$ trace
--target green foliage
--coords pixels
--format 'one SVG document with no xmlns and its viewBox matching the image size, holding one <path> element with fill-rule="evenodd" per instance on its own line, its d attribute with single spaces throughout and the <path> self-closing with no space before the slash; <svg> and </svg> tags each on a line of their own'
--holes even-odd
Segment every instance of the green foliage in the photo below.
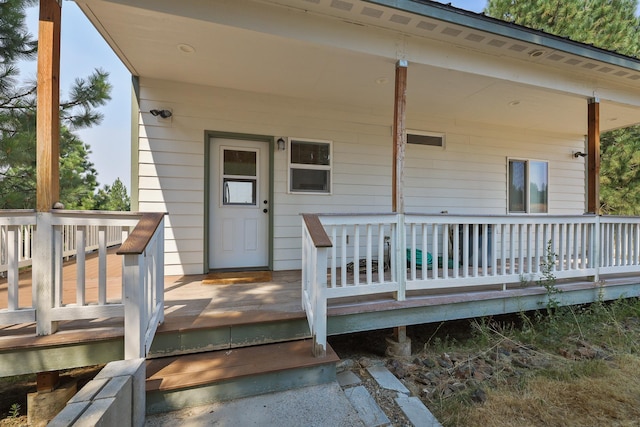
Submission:
<svg viewBox="0 0 640 427">
<path fill-rule="evenodd" d="M 640 125 L 625 129 L 615 130 L 602 135 L 601 140 L 601 206 L 603 214 L 633 215 L 640 215 Z"/>
<path fill-rule="evenodd" d="M 0 209 L 35 208 L 36 194 L 36 88 L 33 82 L 20 84 L 16 61 L 20 59 L 34 59 L 37 44 L 25 27 L 25 8 L 38 2 L 30 0 L 8 0 L 0 4 Z M 94 204 L 93 198 L 97 185 L 97 172 L 88 158 L 89 146 L 80 140 L 72 131 L 101 123 L 102 115 L 94 109 L 104 105 L 110 98 L 111 86 L 108 81 L 108 72 L 96 70 L 85 79 L 76 79 L 70 90 L 68 99 L 60 102 L 60 201 L 69 209 L 87 209 Z"/>
<path fill-rule="evenodd" d="M 640 20 L 635 14 L 638 4 L 637 0 L 489 0 L 485 13 L 494 17 L 575 40 L 626 55 L 636 57 L 640 55 Z M 626 128 L 601 134 L 600 206 L 603 214 L 640 215 L 640 126 Z"/>
<path fill-rule="evenodd" d="M 486 14 L 500 19 L 585 43 L 631 56 L 637 56 L 640 52 L 640 22 L 635 15 L 637 0 L 490 0 L 486 9 Z"/>
<path fill-rule="evenodd" d="M 130 211 L 130 200 L 126 188 L 120 179 L 118 177 L 111 186 L 106 185 L 101 189 L 98 192 L 94 200 L 95 202 L 93 209 L 99 210 L 122 211 Z"/>
<path fill-rule="evenodd" d="M 554 274 L 556 262 L 557 254 L 553 252 L 552 245 L 552 241 L 548 241 L 545 256 L 541 264 L 541 277 L 537 280 L 538 285 L 545 288 L 547 295 L 547 310 L 551 313 L 558 309 L 560 305 L 560 302 L 557 297 L 562 291 L 556 287 L 556 278 Z"/>
<path fill-rule="evenodd" d="M 21 416 L 21 405 L 17 403 L 13 403 L 10 408 L 8 416 L 10 418 L 17 418 Z"/>
</svg>

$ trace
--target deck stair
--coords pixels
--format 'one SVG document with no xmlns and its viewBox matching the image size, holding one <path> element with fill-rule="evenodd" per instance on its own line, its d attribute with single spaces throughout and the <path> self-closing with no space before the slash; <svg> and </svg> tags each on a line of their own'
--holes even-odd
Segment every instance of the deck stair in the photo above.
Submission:
<svg viewBox="0 0 640 427">
<path fill-rule="evenodd" d="M 336 363 L 339 359 L 333 350 L 329 348 L 325 358 L 312 357 L 311 340 L 298 340 L 286 342 L 158 358 L 147 360 L 147 413 L 151 414 L 244 397 L 326 383 L 336 379 Z"/>
</svg>

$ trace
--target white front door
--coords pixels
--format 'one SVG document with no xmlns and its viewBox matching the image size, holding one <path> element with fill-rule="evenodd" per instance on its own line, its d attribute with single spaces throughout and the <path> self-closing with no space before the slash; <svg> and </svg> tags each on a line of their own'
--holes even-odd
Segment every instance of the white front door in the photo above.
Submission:
<svg viewBox="0 0 640 427">
<path fill-rule="evenodd" d="M 209 267 L 213 269 L 230 268 L 264 267 L 268 266 L 269 211 L 270 207 L 269 200 L 268 143 L 257 141 L 216 138 L 210 138 L 210 200 L 209 237 Z"/>
</svg>

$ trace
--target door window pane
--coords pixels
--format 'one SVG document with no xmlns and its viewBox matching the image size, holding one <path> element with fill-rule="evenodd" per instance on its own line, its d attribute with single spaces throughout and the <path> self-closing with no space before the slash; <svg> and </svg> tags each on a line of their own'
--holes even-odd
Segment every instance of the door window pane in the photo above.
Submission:
<svg viewBox="0 0 640 427">
<path fill-rule="evenodd" d="M 249 176 L 256 176 L 257 168 L 257 153 L 254 151 L 230 150 L 226 149 L 224 151 L 224 162 L 223 171 L 224 175 Z"/>
<path fill-rule="evenodd" d="M 223 205 L 256 205 L 256 180 L 247 180 L 231 179 L 225 178 L 223 186 Z"/>
</svg>

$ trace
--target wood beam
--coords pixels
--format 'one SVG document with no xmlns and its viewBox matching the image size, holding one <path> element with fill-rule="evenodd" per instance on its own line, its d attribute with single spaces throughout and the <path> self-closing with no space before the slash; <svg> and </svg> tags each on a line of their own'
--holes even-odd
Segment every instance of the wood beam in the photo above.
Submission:
<svg viewBox="0 0 640 427">
<path fill-rule="evenodd" d="M 61 7 L 57 0 L 40 0 L 38 39 L 37 92 L 37 155 L 36 162 L 37 166 L 36 209 L 40 212 L 48 212 L 55 202 L 59 201 L 59 136 L 60 132 L 59 117 L 59 105 L 60 101 L 59 92 Z"/>
<path fill-rule="evenodd" d="M 408 65 L 406 60 L 400 60 L 396 62 L 395 83 L 394 111 L 393 134 L 393 156 L 392 181 L 392 206 L 393 212 L 404 213 L 404 196 L 403 191 L 404 163 L 406 140 L 406 105 L 407 83 L 407 67 Z"/>
<path fill-rule="evenodd" d="M 588 105 L 588 124 L 587 147 L 587 213 L 600 214 L 600 198 L 599 194 L 600 172 L 600 130 L 599 107 L 599 100 L 596 98 L 590 98 Z"/>
</svg>

